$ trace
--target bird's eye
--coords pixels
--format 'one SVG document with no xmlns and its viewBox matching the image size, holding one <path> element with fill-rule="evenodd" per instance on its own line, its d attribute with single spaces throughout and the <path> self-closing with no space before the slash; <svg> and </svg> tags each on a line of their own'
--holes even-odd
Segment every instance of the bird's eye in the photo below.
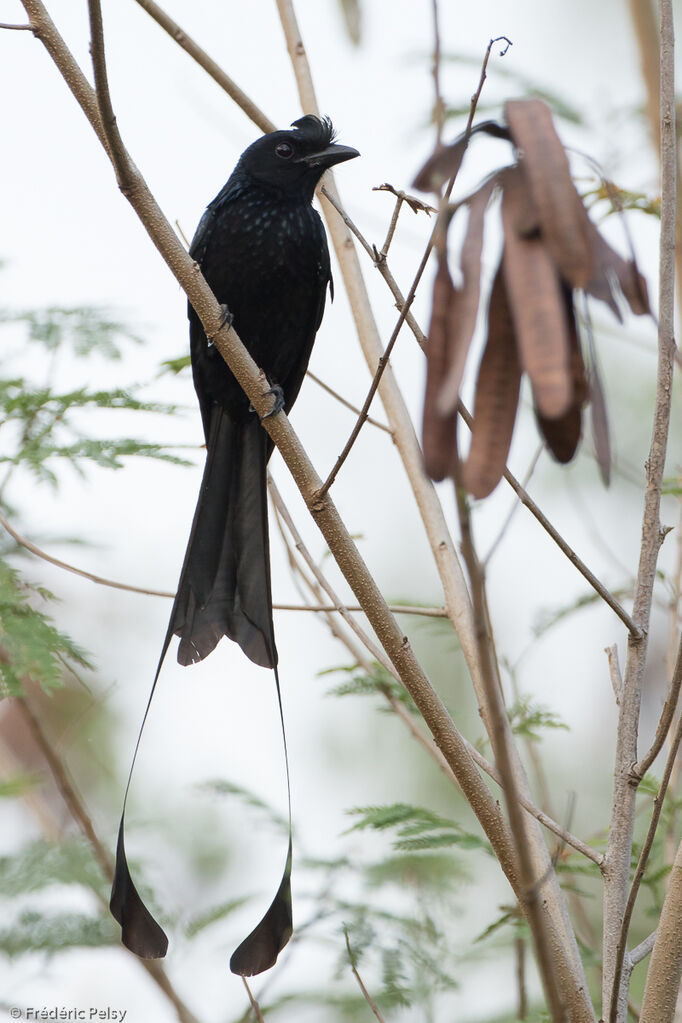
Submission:
<svg viewBox="0 0 682 1023">
<path fill-rule="evenodd" d="M 276 147 L 275 151 L 277 156 L 283 159 L 288 159 L 292 157 L 294 150 L 292 145 L 286 142 L 280 142 Z"/>
</svg>

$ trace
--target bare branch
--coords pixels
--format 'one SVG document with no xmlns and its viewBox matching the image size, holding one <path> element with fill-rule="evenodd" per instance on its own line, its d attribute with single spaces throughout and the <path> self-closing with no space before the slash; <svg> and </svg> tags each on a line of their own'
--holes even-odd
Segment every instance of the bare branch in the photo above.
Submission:
<svg viewBox="0 0 682 1023">
<path fill-rule="evenodd" d="M 342 405 L 357 415 L 360 415 L 360 410 L 312 372 L 307 370 L 307 376 L 315 382 L 319 386 L 337 400 Z M 367 415 L 367 422 L 392 436 L 392 430 L 385 424 Z"/>
<path fill-rule="evenodd" d="M 241 977 L 245 988 L 252 1008 L 257 1019 L 258 1023 L 265 1023 L 259 1004 L 252 992 L 245 976 Z"/>
<path fill-rule="evenodd" d="M 20 535 L 2 513 L 0 513 L 0 523 L 17 544 L 41 559 L 57 567 L 101 585 L 122 590 L 146 595 L 173 598 L 175 593 L 167 591 L 161 591 L 134 586 L 109 579 L 79 568 L 49 554 L 30 541 Z"/>
<path fill-rule="evenodd" d="M 544 880 L 537 875 L 531 852 L 530 841 L 519 800 L 520 792 L 515 769 L 516 754 L 513 748 L 513 738 L 502 694 L 499 671 L 494 651 L 487 609 L 483 574 L 474 545 L 467 499 L 461 483 L 459 456 L 455 456 L 455 494 L 460 526 L 462 549 L 471 584 L 475 629 L 485 696 L 485 720 L 501 779 L 509 821 L 519 862 L 521 885 L 519 901 L 530 926 L 539 970 L 553 1023 L 567 1023 L 566 1009 L 562 1001 L 547 931 L 547 921 L 541 906 L 541 887 Z"/>
<path fill-rule="evenodd" d="M 125 193 L 149 234 L 188 296 L 204 327 L 249 398 L 267 431 L 280 450 L 312 514 L 396 671 L 410 693 L 451 767 L 494 848 L 503 869 L 514 886 L 517 882 L 515 863 L 509 835 L 499 810 L 468 754 L 462 738 L 417 661 L 404 634 L 388 611 L 381 595 L 331 501 L 318 502 L 314 499 L 321 483 L 284 413 L 269 416 L 274 402 L 268 385 L 233 329 L 224 324 L 222 311 L 195 264 L 191 260 L 152 196 L 139 172 L 135 171 L 134 187 Z M 22 0 L 23 5 L 58 67 L 68 69 L 67 83 L 103 140 L 104 136 L 92 88 L 77 67 L 40 0 Z"/>
<path fill-rule="evenodd" d="M 682 975 L 682 943 L 680 939 L 679 921 L 682 917 L 682 843 L 680 843 L 672 868 L 653 947 L 647 977 L 639 1023 L 673 1023 L 675 1015 Z"/>
<path fill-rule="evenodd" d="M 631 968 L 632 968 L 645 959 L 652 951 L 657 935 L 657 931 L 655 930 L 630 952 L 628 957 Z"/>
<path fill-rule="evenodd" d="M 432 0 L 433 29 L 434 43 L 432 66 L 432 73 L 434 84 L 433 120 L 436 127 L 436 145 L 440 146 L 442 142 L 442 135 L 445 118 L 445 106 L 442 96 L 440 84 L 441 44 L 440 40 L 438 0 Z"/>
<path fill-rule="evenodd" d="M 208 54 L 153 0 L 136 0 L 139 6 L 143 8 L 174 40 L 186 53 L 194 59 L 264 133 L 275 131 L 275 125 Z"/>
<path fill-rule="evenodd" d="M 565 555 L 599 595 L 623 622 L 634 637 L 638 637 L 640 633 L 629 615 L 618 601 L 568 544 L 509 469 L 505 469 L 503 476 L 515 492 L 524 506 L 529 510 Z M 369 254 L 377 268 L 386 281 L 396 300 L 396 304 L 400 311 L 404 310 L 406 301 L 390 271 L 386 260 L 377 257 L 376 251 L 364 237 L 357 227 L 343 210 L 338 201 L 323 188 L 323 193 L 342 216 L 344 221 Z M 423 332 L 414 319 L 412 313 L 408 311 L 406 321 L 421 347 L 425 347 L 427 340 Z M 472 427 L 473 417 L 460 400 L 457 410 L 467 426 Z"/>
<path fill-rule="evenodd" d="M 357 969 L 356 962 L 356 958 L 351 948 L 348 930 L 344 928 L 345 941 L 347 949 L 352 972 L 366 1001 L 379 1023 L 385 1023 L 381 1015 L 377 1006 L 363 982 Z"/>
<path fill-rule="evenodd" d="M 642 846 L 625 908 L 617 950 L 617 959 L 614 974 L 614 986 L 610 1012 L 610 1023 L 616 1023 L 617 1019 L 618 1000 L 617 995 L 620 985 L 629 927 L 636 900 L 656 834 L 669 782 L 682 739 L 682 719 L 680 717 L 668 754 L 660 788 L 654 800 L 654 808 L 645 840 Z"/>
<path fill-rule="evenodd" d="M 652 745 L 647 754 L 631 769 L 632 777 L 639 782 L 650 768 L 662 748 L 669 731 L 678 702 L 682 683 L 682 637 L 681 637 L 675 666 L 655 735 Z"/>
<path fill-rule="evenodd" d="M 273 608 L 278 610 L 293 611 L 303 611 L 329 614 L 343 611 L 356 612 L 361 612 L 362 608 L 357 604 L 345 604 L 341 607 L 336 605 L 312 604 L 299 605 L 280 603 L 273 603 Z M 432 608 L 409 605 L 391 604 L 387 605 L 393 614 L 404 614 L 412 616 L 420 616 L 434 618 L 447 618 L 447 611 L 443 608 Z"/>
<path fill-rule="evenodd" d="M 637 741 L 642 689 L 646 663 L 647 639 L 658 556 L 665 534 L 660 522 L 660 500 L 669 429 L 675 345 L 674 328 L 676 189 L 677 166 L 674 72 L 674 32 L 671 0 L 659 0 L 661 41 L 660 79 L 661 197 L 661 220 L 659 258 L 659 309 L 657 382 L 652 436 L 646 468 L 646 481 L 641 546 L 632 617 L 643 638 L 630 637 L 623 681 L 623 694 L 619 710 L 612 813 L 606 854 L 607 866 L 604 889 L 603 980 L 603 1005 L 606 1018 L 624 1023 L 627 1010 L 627 992 L 614 982 L 621 958 L 620 945 L 627 905 L 636 791 L 630 769 L 637 760 Z M 663 1023 L 665 1017 L 659 1016 L 656 1023 Z"/>
</svg>

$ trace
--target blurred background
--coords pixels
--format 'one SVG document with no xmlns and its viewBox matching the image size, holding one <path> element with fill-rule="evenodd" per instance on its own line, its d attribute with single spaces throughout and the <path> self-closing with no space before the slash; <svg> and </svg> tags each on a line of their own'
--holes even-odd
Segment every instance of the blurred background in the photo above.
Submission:
<svg viewBox="0 0 682 1023">
<path fill-rule="evenodd" d="M 227 971 L 228 955 L 262 915 L 278 885 L 286 850 L 283 756 L 273 679 L 226 642 L 204 664 L 181 670 L 169 655 L 146 727 L 128 807 L 128 855 L 172 939 L 165 967 L 173 995 L 122 948 L 101 900 L 109 888 L 63 794 L 77 790 L 102 847 L 112 855 L 126 776 L 170 612 L 170 599 L 99 586 L 31 555 L 4 535 L 0 631 L 25 653 L 28 673 L 50 685 L 27 691 L 33 722 L 9 699 L 0 702 L 0 1019 L 13 1007 L 128 1009 L 127 1019 L 246 1021 L 250 1007 L 241 980 Z M 0 441 L 2 513 L 20 534 L 54 556 L 101 576 L 146 589 L 173 591 L 179 573 L 202 470 L 201 428 L 189 372 L 163 365 L 187 354 L 186 300 L 117 187 L 107 157 L 41 44 L 28 32 L 1 31 L 3 149 L 0 258 L 3 416 Z M 523 936 L 507 886 L 463 800 L 360 671 L 328 672 L 354 664 L 321 615 L 281 609 L 275 619 L 291 767 L 296 862 L 293 881 L 296 936 L 274 970 L 252 984 L 267 1016 L 286 1021 L 368 1019 L 370 1012 L 351 973 L 343 929 L 346 925 L 363 979 L 389 1019 L 497 1021 L 519 1018 L 517 966 Z M 571 829 L 598 847 L 608 821 L 616 716 L 604 647 L 624 648 L 624 629 L 522 507 L 505 526 L 515 495 L 503 485 L 474 511 L 475 538 L 484 556 L 503 532 L 487 568 L 492 621 L 537 799 Z M 477 116 L 500 118 L 505 99 L 534 94 L 549 99 L 563 140 L 575 148 L 574 170 L 581 193 L 599 186 L 584 152 L 633 197 L 626 226 L 656 302 L 658 162 L 650 137 L 639 45 L 627 3 L 482 2 L 472 5 L 440 2 L 441 90 L 447 107 L 446 141 L 462 131 L 490 37 L 506 35 L 512 44 L 503 57 L 494 46 Z M 406 190 L 434 145 L 431 2 L 300 0 L 296 7 L 322 110 L 361 156 L 335 175 L 346 209 L 367 238 L 381 247 L 394 208 L 392 196 L 372 189 L 385 182 Z M 103 3 L 111 92 L 123 139 L 169 220 L 188 237 L 258 129 L 136 3 Z M 627 606 L 637 562 L 644 476 L 655 381 L 655 323 L 594 309 L 594 331 L 610 412 L 615 474 L 608 491 L 601 484 L 589 435 L 569 468 L 540 455 L 528 488 L 568 542 Z M 366 424 L 332 494 L 388 601 L 439 608 L 444 599 L 413 498 L 388 433 Z M 165 8 L 281 128 L 302 112 L 275 4 L 167 0 Z M 401 624 L 464 735 L 489 753 L 455 635 L 443 619 L 404 615 Z M 336 295 L 317 338 L 310 369 L 355 406 L 361 406 L 370 382 L 338 273 Z M 680 557 L 677 529 L 664 544 L 643 722 L 644 743 L 655 726 L 676 641 Z M 293 424 L 322 477 L 330 470 L 355 421 L 351 413 L 309 378 L 292 415 Z M 567 858 L 572 904 L 592 982 L 598 971 L 600 904 L 595 873 Z M 407 293 L 433 224 L 404 208 L 388 258 L 393 274 Z M 309 549 L 343 598 L 353 603 L 276 452 L 270 468 Z M 425 359 L 405 329 L 391 361 L 416 424 L 421 418 Z M 89 77 L 87 5 L 54 2 L 48 10 Z M 485 139 L 471 147 L 455 190 L 461 196 L 509 156 L 506 144 Z M 271 524 L 274 600 L 281 605 L 304 603 L 274 520 Z M 540 443 L 525 391 L 509 466 L 525 478 Z M 392 296 L 363 253 L 363 269 L 384 344 L 397 317 Z M 678 524 L 679 410 L 674 411 L 663 522 Z M 624 223 L 599 202 L 592 213 L 613 246 L 628 255 Z M 12 619 L 46 622 L 60 630 L 33 650 Z M 401 818 L 349 811 L 400 805 L 424 810 L 405 817 L 421 845 L 400 832 Z M 645 937 L 661 890 L 652 879 L 633 931 Z M 500 239 L 492 217 L 484 251 L 484 279 L 491 281 Z M 414 315 L 427 330 L 432 267 L 416 297 Z M 24 22 L 21 3 L 6 0 L 3 21 Z M 455 536 L 452 487 L 438 489 Z M 62 795 L 44 760 L 48 748 L 62 773 Z M 528 965 L 528 1019 L 540 993 Z M 18 682 L 5 670 L 7 695 Z"/>
</svg>

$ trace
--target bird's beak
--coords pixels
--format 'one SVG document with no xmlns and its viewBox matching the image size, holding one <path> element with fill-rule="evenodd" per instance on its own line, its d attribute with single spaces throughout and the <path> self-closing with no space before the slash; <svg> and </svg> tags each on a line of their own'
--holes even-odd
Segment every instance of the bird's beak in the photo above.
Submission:
<svg viewBox="0 0 682 1023">
<path fill-rule="evenodd" d="M 297 162 L 305 163 L 310 167 L 319 167 L 328 168 L 334 165 L 354 158 L 360 155 L 356 149 L 338 144 L 331 144 L 325 149 L 315 153 L 309 154 L 299 158 Z"/>
</svg>

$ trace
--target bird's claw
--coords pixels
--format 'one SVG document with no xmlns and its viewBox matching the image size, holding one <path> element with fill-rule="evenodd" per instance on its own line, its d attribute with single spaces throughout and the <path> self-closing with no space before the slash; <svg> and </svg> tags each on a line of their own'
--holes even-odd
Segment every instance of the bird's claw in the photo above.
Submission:
<svg viewBox="0 0 682 1023">
<path fill-rule="evenodd" d="M 268 418 L 279 413 L 285 406 L 284 392 L 280 385 L 274 385 L 264 392 L 263 396 L 269 395 L 273 395 L 275 399 L 272 409 L 263 416 L 262 419 Z M 249 411 L 253 412 L 257 411 L 253 408 L 253 404 L 249 406 Z"/>
<path fill-rule="evenodd" d="M 234 319 L 234 315 L 228 308 L 227 304 L 222 303 L 220 307 L 221 308 L 222 316 L 219 328 L 220 329 L 227 325 L 230 327 L 233 325 Z"/>
<path fill-rule="evenodd" d="M 227 305 L 223 303 L 220 306 L 222 315 L 219 325 L 214 334 L 207 335 L 207 345 L 209 348 L 213 348 L 215 343 L 214 340 L 215 334 L 219 333 L 225 326 L 231 327 L 234 321 L 234 315 L 229 309 Z"/>
</svg>

